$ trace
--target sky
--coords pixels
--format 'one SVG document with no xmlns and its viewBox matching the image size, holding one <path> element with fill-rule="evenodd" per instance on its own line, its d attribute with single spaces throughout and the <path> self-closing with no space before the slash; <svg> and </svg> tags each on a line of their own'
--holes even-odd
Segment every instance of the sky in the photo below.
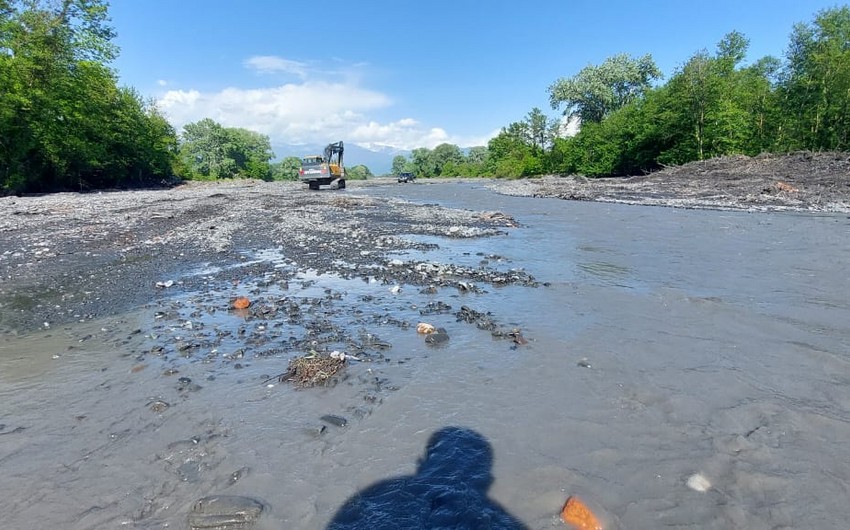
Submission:
<svg viewBox="0 0 850 530">
<path fill-rule="evenodd" d="M 811 21 L 819 10 L 844 4 L 814 0 L 559 0 L 416 0 L 305 1 L 291 0 L 111 0 L 110 13 L 121 52 L 114 64 L 123 85 L 135 87 L 143 96 L 155 99 L 178 131 L 185 124 L 208 117 L 228 127 L 242 127 L 269 135 L 273 145 L 321 145 L 340 140 L 370 149 L 390 148 L 405 150 L 448 142 L 464 147 L 483 144 L 509 123 L 521 120 L 536 106 L 554 118 L 561 112 L 550 107 L 547 88 L 559 78 L 574 76 L 584 67 L 623 52 L 636 58 L 650 53 L 667 79 L 694 53 L 703 49 L 711 51 L 725 34 L 736 29 L 751 39 L 746 63 L 768 55 L 783 57 L 794 23 Z"/>
</svg>

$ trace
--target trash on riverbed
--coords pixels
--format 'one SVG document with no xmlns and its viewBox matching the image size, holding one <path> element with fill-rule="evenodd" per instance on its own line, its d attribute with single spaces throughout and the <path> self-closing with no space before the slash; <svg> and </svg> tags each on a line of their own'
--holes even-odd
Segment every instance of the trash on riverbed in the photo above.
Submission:
<svg viewBox="0 0 850 530">
<path fill-rule="evenodd" d="M 158 413 L 162 412 L 171 406 L 170 404 L 162 400 L 157 399 L 147 404 L 151 411 Z"/>
<path fill-rule="evenodd" d="M 337 427 L 345 427 L 348 422 L 346 418 L 336 415 L 323 415 L 320 419 L 325 422 L 333 425 Z"/>
<path fill-rule="evenodd" d="M 220 496 L 216 495 L 202 498 L 197 501 L 188 517 L 188 525 L 191 530 L 245 528 L 251 525 L 259 518 L 264 509 L 263 503 L 249 497 L 224 495 Z"/>
<path fill-rule="evenodd" d="M 427 323 L 422 322 L 417 325 L 417 333 L 422 334 L 430 334 L 436 332 L 436 327 L 432 325 Z"/>
<path fill-rule="evenodd" d="M 251 302 L 248 298 L 244 297 L 238 297 L 233 301 L 232 306 L 235 309 L 244 309 L 248 308 L 251 304 Z"/>
<path fill-rule="evenodd" d="M 786 192 L 792 193 L 800 191 L 799 189 L 784 182 L 778 181 L 775 185 L 776 189 L 781 192 Z"/>
<path fill-rule="evenodd" d="M 329 354 L 332 359 L 337 359 L 342 361 L 347 360 L 361 361 L 363 360 L 355 356 L 351 355 L 335 350 Z"/>
<path fill-rule="evenodd" d="M 570 496 L 567 500 L 561 512 L 561 520 L 577 530 L 602 530 L 602 525 L 588 506 L 575 496 Z"/>
<path fill-rule="evenodd" d="M 687 481 L 687 486 L 691 489 L 698 492 L 705 492 L 712 488 L 710 481 L 706 477 L 699 473 L 697 473 L 690 476 Z"/>
<path fill-rule="evenodd" d="M 291 382 L 303 388 L 307 388 L 315 386 L 326 386 L 332 383 L 334 377 L 345 365 L 345 356 L 341 359 L 337 356 L 325 355 L 312 351 L 306 355 L 291 360 L 286 373 L 282 374 L 278 378 L 280 382 Z"/>
<path fill-rule="evenodd" d="M 515 328 L 506 334 L 512 339 L 515 344 L 520 345 L 524 345 L 528 344 L 528 340 L 524 338 L 520 330 Z"/>
</svg>

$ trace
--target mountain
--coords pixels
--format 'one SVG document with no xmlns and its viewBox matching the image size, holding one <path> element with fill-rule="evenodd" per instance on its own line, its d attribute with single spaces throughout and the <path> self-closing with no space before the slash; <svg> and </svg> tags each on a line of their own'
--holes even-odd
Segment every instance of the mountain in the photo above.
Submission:
<svg viewBox="0 0 850 530">
<path fill-rule="evenodd" d="M 407 157 L 411 151 L 400 150 L 386 146 L 371 146 L 367 148 L 345 142 L 344 162 L 346 166 L 365 165 L 375 175 L 391 174 L 392 162 L 394 157 L 400 155 Z M 286 144 L 273 144 L 272 146 L 277 160 L 292 156 L 300 158 L 312 154 L 322 154 L 325 145 L 311 144 L 298 145 Z"/>
</svg>

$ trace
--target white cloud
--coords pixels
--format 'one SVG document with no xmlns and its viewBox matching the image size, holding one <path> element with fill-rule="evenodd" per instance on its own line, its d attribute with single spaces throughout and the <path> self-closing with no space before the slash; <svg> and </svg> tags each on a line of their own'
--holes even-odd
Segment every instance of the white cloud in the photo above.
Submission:
<svg viewBox="0 0 850 530">
<path fill-rule="evenodd" d="M 157 79 L 157 84 L 162 87 L 166 86 L 168 83 L 166 80 L 160 79 L 158 81 Z"/>
<path fill-rule="evenodd" d="M 312 79 L 321 74 L 317 71 L 311 72 L 305 63 L 269 56 L 257 56 L 246 60 L 245 65 L 258 71 L 294 73 L 302 77 L 302 81 L 261 88 L 243 88 L 231 87 L 215 92 L 201 92 L 197 90 L 167 90 L 157 102 L 178 131 L 183 125 L 209 117 L 227 127 L 241 127 L 257 131 L 269 136 L 273 144 L 323 144 L 340 139 L 369 148 L 389 147 L 408 150 L 419 147 L 432 148 L 441 143 L 453 143 L 461 146 L 482 145 L 499 131 L 482 138 L 467 138 L 455 137 L 438 127 L 426 127 L 413 118 L 407 117 L 381 124 L 371 117 L 377 111 L 390 108 L 394 102 L 387 94 L 360 86 L 359 75 L 342 75 L 338 81 Z"/>
<path fill-rule="evenodd" d="M 301 62 L 287 59 L 275 56 L 255 56 L 245 60 L 245 66 L 261 73 L 286 73 L 293 74 L 302 79 L 308 78 L 308 64 Z"/>
</svg>

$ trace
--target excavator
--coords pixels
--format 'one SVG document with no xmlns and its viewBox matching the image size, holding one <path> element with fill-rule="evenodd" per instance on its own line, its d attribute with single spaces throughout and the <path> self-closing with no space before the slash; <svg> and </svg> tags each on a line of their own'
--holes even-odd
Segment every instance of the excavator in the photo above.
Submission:
<svg viewBox="0 0 850 530">
<path fill-rule="evenodd" d="M 342 140 L 326 146 L 322 155 L 309 155 L 301 159 L 300 181 L 307 183 L 310 190 L 319 190 L 321 185 L 329 185 L 333 189 L 345 189 L 345 171 L 343 163 L 344 146 Z"/>
</svg>

